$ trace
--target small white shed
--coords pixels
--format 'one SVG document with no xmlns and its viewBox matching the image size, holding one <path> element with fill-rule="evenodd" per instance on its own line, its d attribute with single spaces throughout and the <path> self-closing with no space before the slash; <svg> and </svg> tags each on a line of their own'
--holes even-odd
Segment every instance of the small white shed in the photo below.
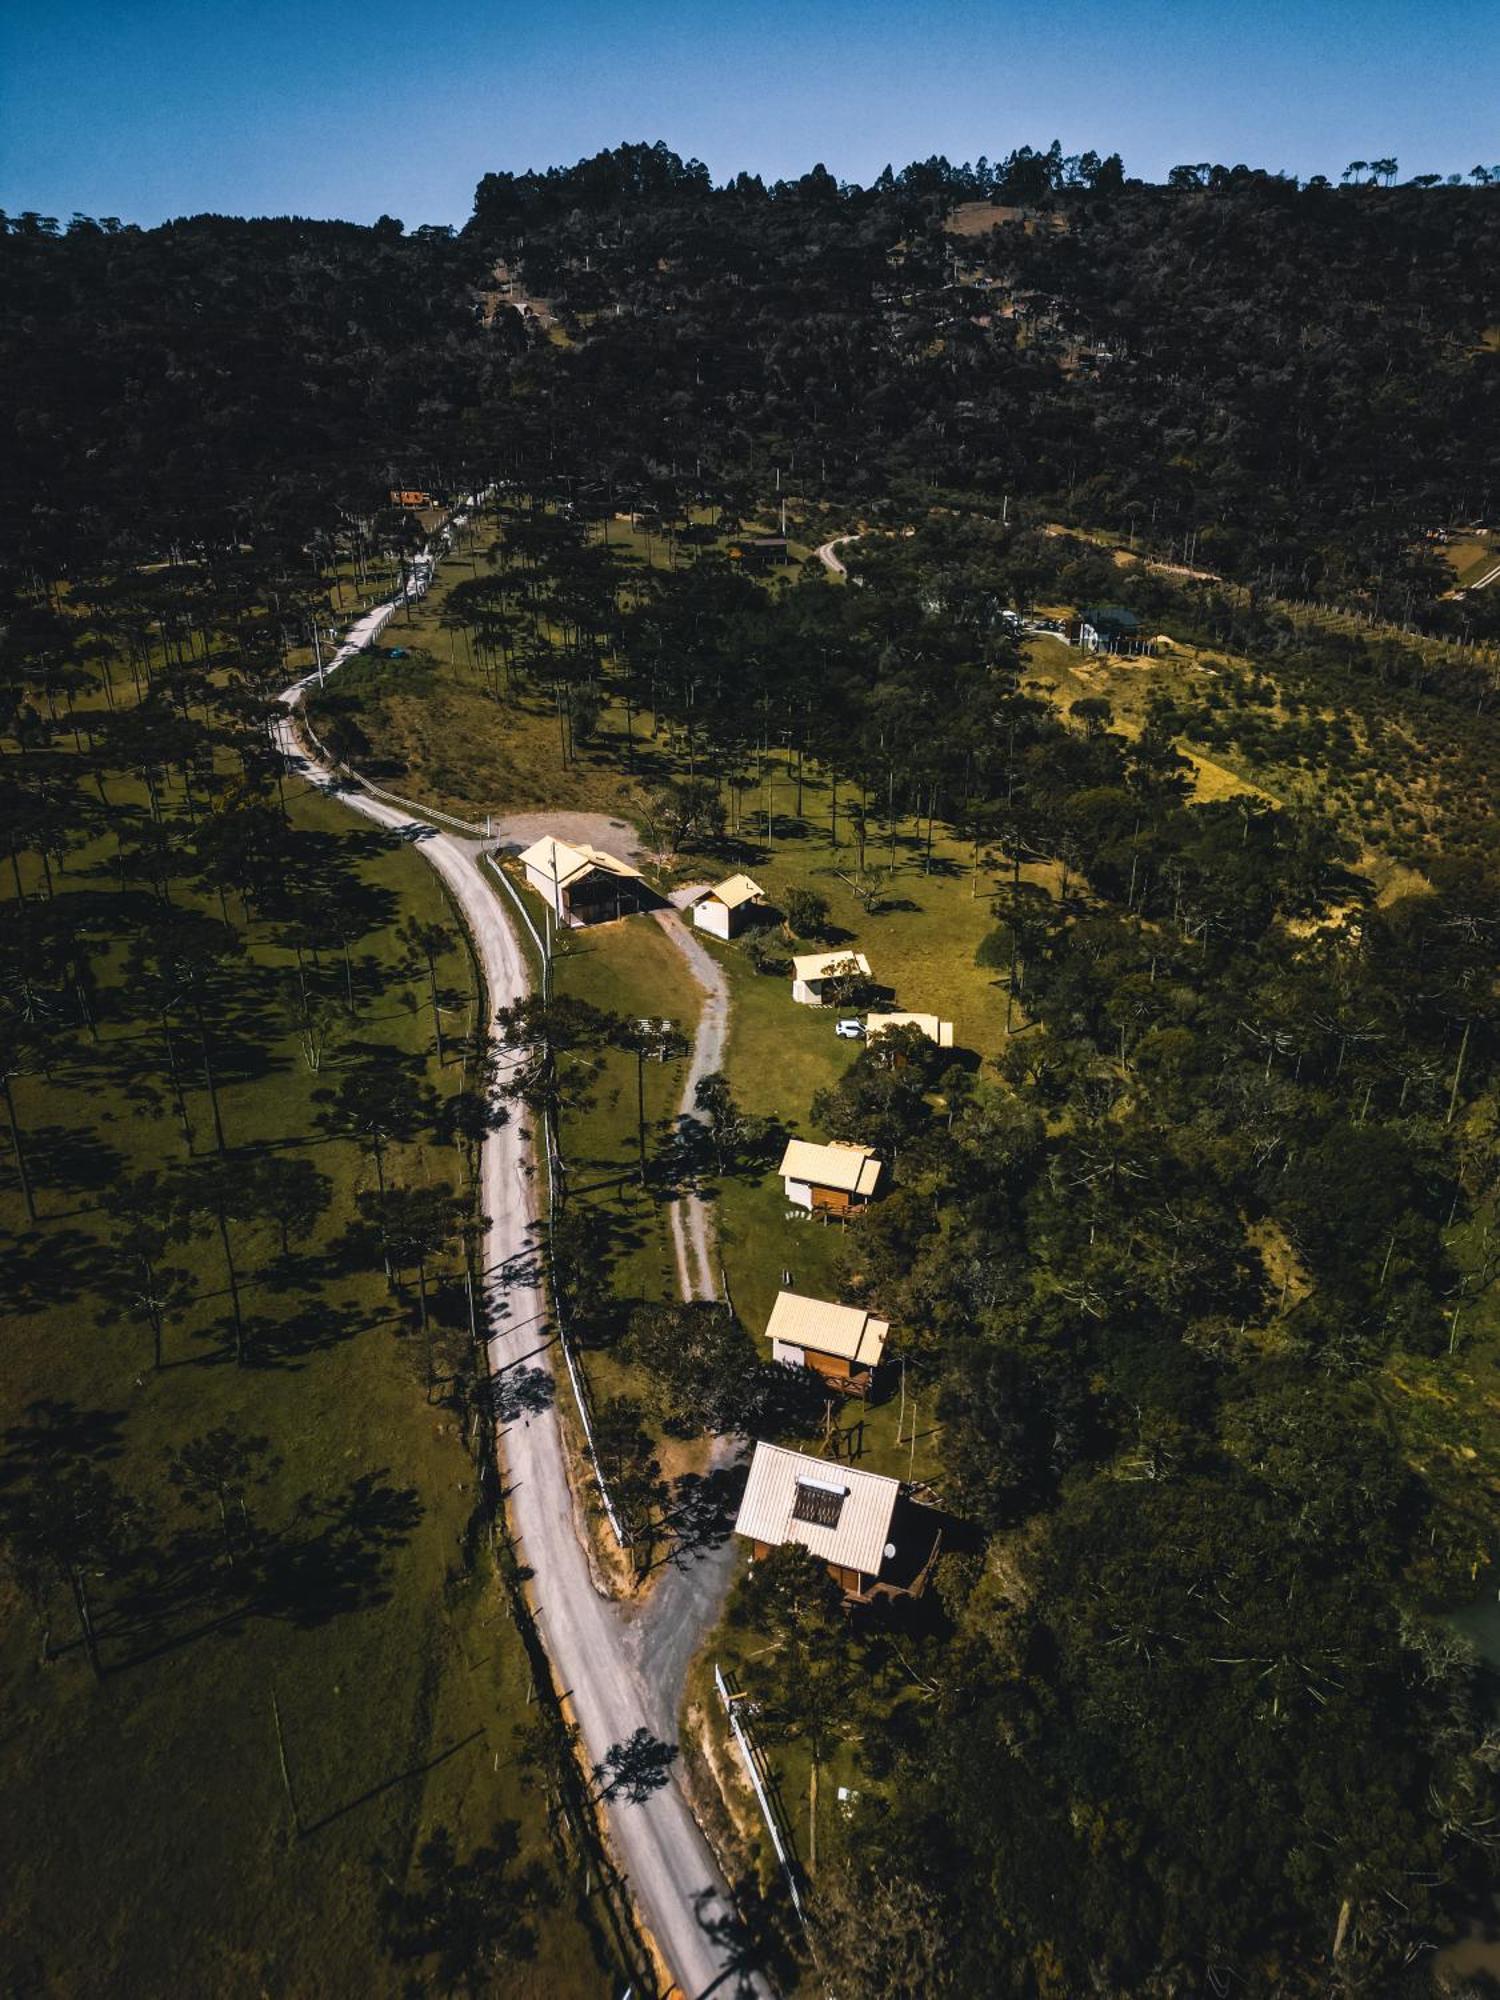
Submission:
<svg viewBox="0 0 1500 2000">
<path fill-rule="evenodd" d="M 741 872 L 703 891 L 692 903 L 692 916 L 695 927 L 727 941 L 741 932 L 757 907 L 765 907 L 765 891 L 749 876 Z"/>
</svg>

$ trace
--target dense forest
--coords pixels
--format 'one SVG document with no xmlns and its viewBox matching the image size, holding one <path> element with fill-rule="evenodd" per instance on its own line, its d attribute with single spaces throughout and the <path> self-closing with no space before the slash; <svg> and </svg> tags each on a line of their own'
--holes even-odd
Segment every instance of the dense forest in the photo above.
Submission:
<svg viewBox="0 0 1500 2000">
<path fill-rule="evenodd" d="M 323 1237 L 330 1187 L 296 1162 L 226 1178 L 214 1063 L 248 1077 L 272 1011 L 314 1074 L 343 979 L 363 1010 L 405 980 L 422 1030 L 309 1101 L 352 1147 L 447 1146 L 443 1200 L 364 1203 L 329 1270 L 415 1269 L 427 1335 L 426 1257 L 459 1259 L 484 1108 L 466 1064 L 450 1079 L 437 997 L 454 939 L 410 919 L 380 963 L 359 958 L 397 890 L 288 815 L 271 705 L 289 665 L 424 539 L 392 492 L 486 496 L 488 548 L 444 602 L 503 733 L 528 700 L 556 717 L 561 769 L 627 717 L 608 754 L 681 851 L 754 862 L 757 786 L 776 757 L 804 839 L 803 769 L 865 916 L 891 922 L 898 842 L 914 877 L 969 851 L 986 927 L 974 959 L 1004 1047 L 984 1062 L 868 1046 L 800 1114 L 893 1162 L 892 1188 L 851 1233 L 844 1289 L 900 1326 L 913 1385 L 942 1419 L 945 1505 L 962 1524 L 921 1613 L 847 1613 L 821 1569 L 784 1549 L 738 1589 L 730 1621 L 769 1639 L 748 1676 L 768 1740 L 856 1741 L 869 1783 L 817 1875 L 805 1989 L 848 1995 L 1420 1994 L 1493 1887 L 1499 1755 L 1492 1680 L 1447 1617 L 1486 1588 L 1496 1548 L 1485 1409 L 1500 1161 L 1500 821 L 1494 813 L 1500 589 L 1458 592 L 1444 539 L 1492 517 L 1500 390 L 1500 179 L 1312 184 L 1240 167 L 1184 166 L 1158 187 L 1111 158 L 1022 149 L 995 166 L 925 162 L 854 188 L 827 174 L 720 185 L 661 146 L 625 147 L 565 170 L 485 176 L 463 230 L 194 217 L 158 229 L 10 216 L 0 237 L 0 773 L 9 879 L 0 918 L 0 1022 L 10 1140 L 8 1256 L 45 1263 L 35 1204 L 68 1168 L 26 1134 L 15 1097 L 77 1067 L 104 1010 L 162 1044 L 137 1081 L 138 1115 L 202 1156 L 86 1194 L 111 1220 L 110 1309 L 159 1347 L 184 1283 L 173 1246 L 259 1230 L 294 1283 L 292 1238 Z M 1152 692 L 1128 727 L 1104 696 L 1054 701 L 1021 624 L 1107 601 L 1220 666 Z M 117 1468 L 77 1486 L 97 1517 L 58 1555 L 28 1418 L 9 1432 L 0 1500 L 13 1599 L 126 1566 Z M 724 534 L 786 509 L 803 544 L 862 527 L 842 588 L 813 563 L 752 579 L 724 555 Z M 316 715 L 331 751 L 366 766 L 381 755 L 380 665 L 333 686 Z M 1201 797 L 1188 741 L 1299 784 Z M 225 1352 L 267 1365 L 289 1334 L 241 1316 L 236 1294 Z M 622 515 L 662 536 L 671 564 L 642 565 L 599 533 Z M 721 1432 L 766 1422 L 762 1383 L 696 1417 Z M 681 1416 L 679 1326 L 659 1322 L 663 1403 Z M 732 1073 L 714 1103 L 720 1169 L 737 1170 Z M 280 956 L 234 1006 L 243 933 Z M 813 896 L 785 927 L 815 940 L 827 923 Z M 786 942 L 764 937 L 753 962 L 779 977 Z"/>
</svg>

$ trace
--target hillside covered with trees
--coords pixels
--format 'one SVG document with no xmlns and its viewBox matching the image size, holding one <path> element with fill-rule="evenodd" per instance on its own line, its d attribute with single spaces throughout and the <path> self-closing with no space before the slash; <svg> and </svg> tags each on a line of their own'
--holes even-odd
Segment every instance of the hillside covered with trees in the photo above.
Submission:
<svg viewBox="0 0 1500 2000">
<path fill-rule="evenodd" d="M 915 165 L 850 188 L 821 170 L 769 187 L 639 145 L 547 173 L 486 175 L 463 230 L 194 217 L 156 230 L 11 216 L 0 236 L 0 803 L 7 837 L 0 942 L 9 1344 L 0 1493 L 8 1701 L 47 1718 L 5 1765 L 5 1786 L 83 1799 L 108 1718 L 157 1653 L 232 1644 L 236 1689 L 297 1669 L 255 1632 L 381 1616 L 392 1663 L 445 1721 L 402 1749 L 416 1766 L 470 1720 L 444 1676 L 490 1583 L 454 1494 L 487 1401 L 467 1314 L 490 1057 L 455 934 L 408 857 L 289 790 L 274 697 L 360 606 L 396 587 L 447 503 L 480 496 L 431 607 L 313 705 L 335 757 L 470 817 L 552 802 L 628 812 L 677 871 L 764 870 L 785 917 L 724 957 L 747 1039 L 792 951 L 931 921 L 974 1018 L 956 1051 L 865 1045 L 793 1101 L 773 1041 L 730 1043 L 698 1169 L 733 1221 L 779 1124 L 878 1145 L 894 1171 L 838 1253 L 839 1292 L 897 1326 L 910 1387 L 941 1431 L 931 1490 L 955 1528 L 921 1608 L 848 1612 L 821 1569 L 784 1549 L 741 1584 L 727 1613 L 767 1744 L 861 1773 L 781 1974 L 841 1995 L 1415 1995 L 1466 1990 L 1436 1957 L 1487 1911 L 1496 1852 L 1496 1681 L 1452 1618 L 1492 1588 L 1500 1449 L 1500 817 L 1500 589 L 1458 591 L 1445 537 L 1492 518 L 1500 375 L 1500 178 L 1311 186 L 1241 167 L 1184 166 L 1158 187 L 1093 154 Z M 541 1726 L 519 1741 L 497 1831 L 453 1775 L 336 1868 L 360 1880 L 351 1934 L 446 1989 L 551 1974 L 594 1991 L 599 1917 L 576 1892 L 568 1756 Z M 652 1394 L 611 1405 L 620 1478 L 665 1538 L 658 1432 L 755 1434 L 772 1400 L 727 1312 L 690 1383 L 683 1319 L 605 1282 L 622 1249 L 564 1208 L 585 1341 L 640 1368 Z M 604 1058 L 578 1001 L 499 1024 L 580 1117 Z M 346 1348 L 374 1405 L 347 1492 L 312 1475 Z M 1103 604 L 1159 649 L 1079 680 L 1065 628 Z M 446 1652 L 422 1670 L 400 1636 L 436 1619 L 406 1546 L 439 1578 Z M 453 1892 L 469 1960 L 438 1957 L 454 1828 L 477 1859 Z M 329 1807 L 384 1775 L 325 1752 Z M 41 1989 L 50 1968 L 12 1927 L 7 1971 Z M 734 551 L 781 528 L 794 543 L 760 576 Z M 530 1671 L 508 1624 L 491 1673 L 520 1687 Z M 841 533 L 847 580 L 796 556 Z M 288 1939 L 254 1977 L 305 1965 Z M 510 1928 L 478 1914 L 499 1880 Z M 132 1934 L 142 1991 L 157 1947 Z"/>
</svg>

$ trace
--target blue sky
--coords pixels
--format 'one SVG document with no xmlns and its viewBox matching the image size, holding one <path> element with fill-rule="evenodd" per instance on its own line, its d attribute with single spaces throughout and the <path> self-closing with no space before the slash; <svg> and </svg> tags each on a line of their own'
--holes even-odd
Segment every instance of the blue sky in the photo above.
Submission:
<svg viewBox="0 0 1500 2000">
<path fill-rule="evenodd" d="M 1396 154 L 1403 175 L 1500 163 L 1500 43 L 1493 0 L 1369 0 L 1361 7 L 1332 0 L 1039 0 L 740 0 L 470 0 L 441 11 L 372 0 L 12 0 L 0 13 L 0 207 L 66 216 L 76 210 L 147 223 L 200 210 L 462 223 L 482 172 L 564 163 L 625 139 L 658 139 L 706 161 L 718 179 L 743 167 L 773 178 L 822 162 L 852 180 L 940 151 L 956 161 L 1061 138 L 1065 150 L 1120 150 L 1129 171 L 1156 177 L 1177 161 L 1217 160 L 1336 175 L 1349 159 Z"/>
</svg>

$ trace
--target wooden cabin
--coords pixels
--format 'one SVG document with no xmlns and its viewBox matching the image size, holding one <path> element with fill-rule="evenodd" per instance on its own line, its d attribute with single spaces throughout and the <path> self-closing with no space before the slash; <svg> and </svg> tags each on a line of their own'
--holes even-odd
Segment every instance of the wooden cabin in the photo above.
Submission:
<svg viewBox="0 0 1500 2000">
<path fill-rule="evenodd" d="M 821 1006 L 829 1004 L 832 997 L 828 989 L 833 981 L 854 977 L 866 980 L 871 979 L 871 967 L 863 954 L 845 950 L 794 956 L 792 999 L 801 1004 Z"/>
<path fill-rule="evenodd" d="M 941 1525 L 932 1513 L 908 1500 L 896 1478 L 757 1441 L 734 1531 L 752 1544 L 752 1559 L 764 1559 L 772 1549 L 793 1540 L 823 1561 L 848 1599 L 862 1603 L 884 1598 L 922 1595 L 941 1546 Z"/>
<path fill-rule="evenodd" d="M 739 935 L 758 908 L 764 908 L 766 901 L 765 891 L 746 874 L 737 874 L 697 894 L 691 904 L 694 927 L 726 940 Z"/>
<path fill-rule="evenodd" d="M 865 1025 L 867 1043 L 874 1041 L 884 1034 L 898 1028 L 909 1027 L 917 1029 L 940 1048 L 952 1048 L 954 1036 L 954 1024 L 935 1015 L 916 1012 L 892 1012 L 868 1015 Z"/>
<path fill-rule="evenodd" d="M 747 537 L 737 536 L 727 543 L 725 552 L 729 560 L 747 570 L 771 568 L 789 561 L 788 545 L 785 537 L 775 536 Z"/>
<path fill-rule="evenodd" d="M 830 1387 L 846 1394 L 868 1395 L 884 1355 L 890 1324 L 859 1308 L 816 1299 L 787 1290 L 779 1293 L 766 1328 L 773 1360 L 786 1366 L 805 1367 L 818 1374 Z"/>
<path fill-rule="evenodd" d="M 883 1164 L 868 1146 L 839 1142 L 824 1144 L 795 1139 L 788 1142 L 779 1167 L 788 1201 L 813 1212 L 845 1215 L 863 1206 L 876 1192 Z"/>
<path fill-rule="evenodd" d="M 582 843 L 568 843 L 546 834 L 519 856 L 529 886 L 548 903 L 560 925 L 574 927 L 617 918 L 639 910 L 650 893 L 639 870 L 621 859 Z"/>
</svg>

